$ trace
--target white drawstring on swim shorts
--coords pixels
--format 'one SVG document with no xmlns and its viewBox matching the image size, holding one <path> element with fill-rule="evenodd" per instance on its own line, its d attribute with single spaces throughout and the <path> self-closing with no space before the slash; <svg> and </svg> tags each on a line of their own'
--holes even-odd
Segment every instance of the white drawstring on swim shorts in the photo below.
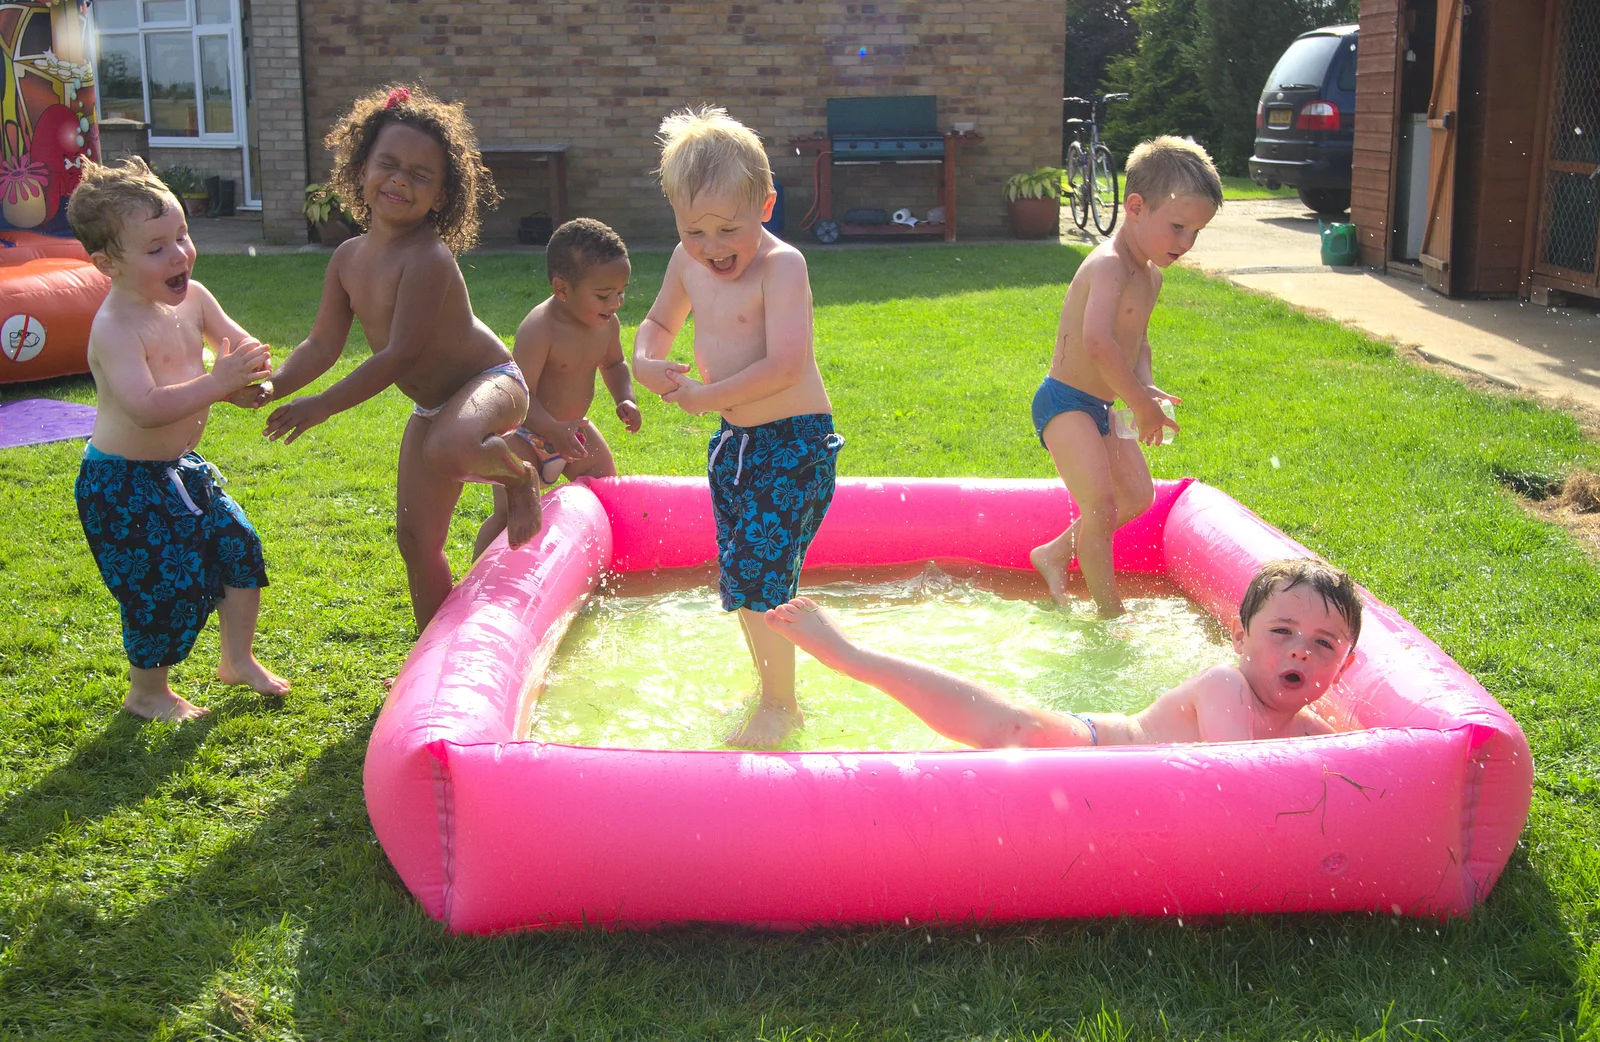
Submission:
<svg viewBox="0 0 1600 1042">
<path fill-rule="evenodd" d="M 708 471 L 713 470 L 717 458 L 726 442 L 733 434 L 733 430 L 729 429 L 721 432 L 719 439 L 710 456 L 708 463 Z M 738 487 L 742 474 L 742 466 L 743 458 L 749 439 L 749 433 L 742 433 L 740 441 L 734 485 Z"/>
</svg>

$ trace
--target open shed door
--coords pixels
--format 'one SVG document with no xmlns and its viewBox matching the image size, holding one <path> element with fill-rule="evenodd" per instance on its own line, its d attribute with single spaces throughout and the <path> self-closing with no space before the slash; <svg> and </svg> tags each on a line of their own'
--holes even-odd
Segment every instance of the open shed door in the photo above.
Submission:
<svg viewBox="0 0 1600 1042">
<path fill-rule="evenodd" d="M 1425 281 L 1439 292 L 1449 295 L 1451 278 L 1451 251 L 1455 180 L 1461 45 L 1464 0 L 1438 0 L 1434 76 L 1427 115 L 1430 134 L 1430 161 L 1427 215 L 1420 257 Z"/>
</svg>

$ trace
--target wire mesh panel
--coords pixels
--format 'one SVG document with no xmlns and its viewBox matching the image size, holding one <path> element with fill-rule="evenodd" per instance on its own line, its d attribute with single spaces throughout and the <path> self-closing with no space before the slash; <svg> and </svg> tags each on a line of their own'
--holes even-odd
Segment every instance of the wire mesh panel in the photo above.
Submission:
<svg viewBox="0 0 1600 1042">
<path fill-rule="evenodd" d="M 1543 201 L 1537 266 L 1544 271 L 1594 285 L 1597 272 L 1597 245 L 1600 241 L 1600 0 L 1563 0 L 1558 17 L 1554 65 L 1555 94 L 1545 164 Z"/>
</svg>

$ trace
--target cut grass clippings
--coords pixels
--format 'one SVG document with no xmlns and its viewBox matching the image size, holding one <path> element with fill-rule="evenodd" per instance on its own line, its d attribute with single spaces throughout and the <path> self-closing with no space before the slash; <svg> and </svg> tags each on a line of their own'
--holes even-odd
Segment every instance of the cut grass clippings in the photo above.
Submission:
<svg viewBox="0 0 1600 1042">
<path fill-rule="evenodd" d="M 81 442 L 0 451 L 0 968 L 0 1037 L 66 1039 L 1105 1039 L 1595 1039 L 1600 1023 L 1600 571 L 1563 530 L 1528 515 L 1497 475 L 1595 471 L 1600 454 L 1566 414 L 1483 393 L 1399 359 L 1391 346 L 1187 270 L 1171 269 L 1151 331 L 1158 384 L 1182 397 L 1177 442 L 1148 454 L 1157 477 L 1197 476 L 1229 493 L 1395 606 L 1480 680 L 1526 728 L 1538 767 L 1531 821 L 1496 890 L 1470 920 L 1439 923 L 1369 915 L 1056 922 L 768 934 L 717 928 L 449 937 L 421 912 L 378 848 L 363 809 L 360 767 L 374 715 L 415 638 L 392 521 L 395 456 L 410 404 L 392 389 L 286 446 L 260 438 L 263 416 L 218 406 L 203 446 L 263 535 L 273 582 L 264 594 L 258 653 L 296 686 L 280 701 L 216 683 L 216 625 L 174 675 L 178 689 L 215 712 L 188 726 L 141 723 L 118 711 L 126 674 L 115 608 L 83 543 L 71 496 Z M 818 357 L 846 443 L 843 475 L 1052 477 L 1029 421 L 1029 400 L 1047 368 L 1063 291 L 1084 251 L 1070 246 L 1004 245 L 811 251 Z M 201 257 L 198 275 L 245 326 L 284 353 L 311 325 L 325 256 Z M 622 434 L 602 392 L 593 414 L 627 473 L 700 474 L 715 417 L 690 417 L 646 395 L 642 433 Z M 477 314 L 506 336 L 545 290 L 538 256 L 483 254 L 463 262 Z M 667 256 L 636 254 L 624 343 L 653 300 Z M 489 493 L 469 485 L 450 537 L 451 560 L 462 570 Z M 0 397 L 94 398 L 86 378 L 4 389 Z"/>
</svg>

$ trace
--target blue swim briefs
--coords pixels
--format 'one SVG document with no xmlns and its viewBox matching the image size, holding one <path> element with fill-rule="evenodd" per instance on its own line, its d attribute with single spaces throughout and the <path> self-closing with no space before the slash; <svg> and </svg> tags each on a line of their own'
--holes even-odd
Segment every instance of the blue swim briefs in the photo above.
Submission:
<svg viewBox="0 0 1600 1042">
<path fill-rule="evenodd" d="M 831 502 L 835 485 L 837 455 L 845 440 L 833 430 L 831 413 L 796 415 L 753 427 L 736 427 L 725 420 L 708 445 L 708 473 L 715 517 L 720 570 L 719 591 L 724 610 L 748 609 L 762 612 L 794 598 L 805 554 Z"/>
<path fill-rule="evenodd" d="M 268 586 L 261 540 L 237 503 L 219 489 L 213 467 L 194 451 L 175 461 L 132 460 L 100 451 L 91 444 L 85 452 L 74 490 L 81 524 L 103 580 L 121 607 L 124 645 L 131 664 L 143 670 L 169 666 L 185 659 L 226 587 L 248 589 Z"/>
<path fill-rule="evenodd" d="M 1096 397 L 1047 375 L 1035 395 L 1032 405 L 1033 423 L 1042 445 L 1044 429 L 1054 417 L 1066 412 L 1083 411 L 1094 421 L 1101 436 L 1107 436 L 1110 432 L 1110 410 L 1112 402 Z"/>
</svg>

